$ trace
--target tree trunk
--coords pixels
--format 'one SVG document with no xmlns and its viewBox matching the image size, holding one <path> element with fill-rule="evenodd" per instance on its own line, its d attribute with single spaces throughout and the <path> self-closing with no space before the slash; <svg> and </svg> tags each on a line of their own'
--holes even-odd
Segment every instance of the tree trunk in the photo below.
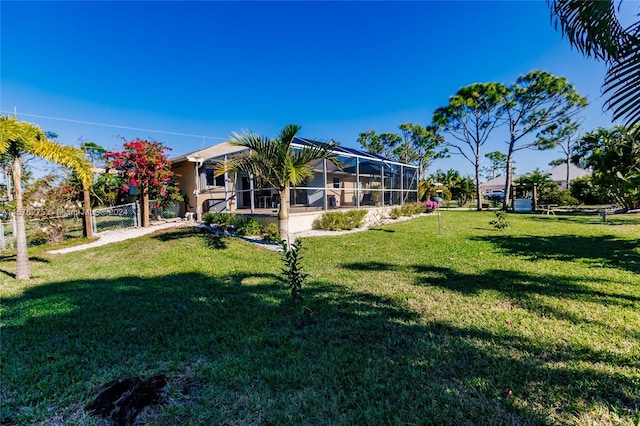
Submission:
<svg viewBox="0 0 640 426">
<path fill-rule="evenodd" d="M 83 236 L 87 238 L 93 238 L 93 230 L 91 220 L 91 207 L 89 190 L 84 188 L 83 193 L 83 202 L 84 206 L 83 223 Z"/>
<path fill-rule="evenodd" d="M 21 179 L 21 172 L 20 157 L 15 157 L 12 165 L 13 185 L 14 187 L 16 208 L 15 213 L 16 247 L 17 252 L 16 257 L 16 279 L 30 279 L 30 268 L 27 247 L 25 223 L 25 214 L 23 206 Z"/>
<path fill-rule="evenodd" d="M 142 227 L 146 228 L 150 227 L 149 210 L 149 194 L 147 186 L 141 184 L 142 201 L 141 204 L 141 215 Z"/>
<path fill-rule="evenodd" d="M 566 187 L 567 191 L 570 190 L 570 185 L 569 181 L 570 177 L 570 170 L 571 150 L 571 141 L 569 138 L 567 141 L 567 146 L 565 151 L 566 155 Z"/>
<path fill-rule="evenodd" d="M 13 176 L 11 172 L 12 165 L 8 168 L 3 168 L 4 180 L 6 184 L 7 198 L 10 202 L 14 200 L 14 193 L 12 189 L 12 180 Z M 13 214 L 12 221 L 12 234 L 15 239 L 17 233 L 16 218 Z"/>
<path fill-rule="evenodd" d="M 479 155 L 476 156 L 475 169 L 475 179 L 476 187 L 477 207 L 477 211 L 481 211 L 482 209 L 482 200 L 480 186 L 480 170 Z"/>
<path fill-rule="evenodd" d="M 506 211 L 508 207 L 508 198 L 510 189 L 511 189 L 513 173 L 513 162 L 514 148 L 516 143 L 515 134 L 515 130 L 513 127 L 510 132 L 510 141 L 508 147 L 506 170 L 504 201 L 503 204 L 503 209 Z"/>
<path fill-rule="evenodd" d="M 278 215 L 279 235 L 280 239 L 286 241 L 288 247 L 290 247 L 289 234 L 289 194 L 290 192 L 289 187 L 279 190 L 280 196 L 280 205 Z"/>
<path fill-rule="evenodd" d="M 513 166 L 512 165 L 512 154 L 510 153 L 507 160 L 506 169 L 505 183 L 504 194 L 503 205 L 502 210 L 507 211 L 508 209 L 508 202 L 511 197 L 512 175 Z"/>
<path fill-rule="evenodd" d="M 566 186 L 567 192 L 570 188 L 570 157 L 571 156 L 567 155 L 566 164 Z"/>
</svg>

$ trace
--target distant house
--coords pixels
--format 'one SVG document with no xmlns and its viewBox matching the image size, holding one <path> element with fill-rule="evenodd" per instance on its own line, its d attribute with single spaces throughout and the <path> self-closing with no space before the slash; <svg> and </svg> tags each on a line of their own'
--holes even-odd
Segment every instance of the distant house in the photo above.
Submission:
<svg viewBox="0 0 640 426">
<path fill-rule="evenodd" d="M 291 189 L 289 200 L 292 214 L 304 212 L 322 212 L 330 209 L 345 208 L 352 209 L 399 204 L 418 201 L 418 172 L 416 166 L 398 162 L 365 152 L 336 145 L 335 150 L 342 167 L 338 168 L 331 161 L 319 160 L 313 161 L 314 177 L 300 186 Z M 258 213 L 274 215 L 281 201 L 276 188 L 262 188 L 254 178 L 245 172 L 217 174 L 215 167 L 248 149 L 226 143 L 216 145 L 171 159 L 173 171 L 181 175 L 179 182 L 181 192 L 186 196 L 180 214 L 193 213 L 197 217 L 206 212 Z M 295 137 L 292 149 L 298 149 L 321 142 Z"/>
<path fill-rule="evenodd" d="M 541 172 L 544 175 L 549 176 L 552 180 L 556 182 L 561 189 L 565 189 L 568 187 L 567 174 L 567 167 L 565 163 Z M 504 190 L 506 180 L 506 176 L 500 176 L 480 184 L 481 193 L 488 196 L 496 191 Z M 574 164 L 569 164 L 569 182 L 577 178 L 587 176 L 591 174 L 591 172 L 585 169 L 580 168 Z M 519 178 L 526 175 L 513 175 L 513 181 Z"/>
<path fill-rule="evenodd" d="M 558 183 L 559 187 L 562 189 L 567 189 L 569 182 L 575 179 L 590 175 L 592 173 L 590 171 L 579 167 L 574 164 L 570 163 L 569 166 L 569 178 L 567 181 L 567 167 L 566 163 L 564 163 L 543 172 L 542 173 L 549 176 L 553 180 Z"/>
</svg>

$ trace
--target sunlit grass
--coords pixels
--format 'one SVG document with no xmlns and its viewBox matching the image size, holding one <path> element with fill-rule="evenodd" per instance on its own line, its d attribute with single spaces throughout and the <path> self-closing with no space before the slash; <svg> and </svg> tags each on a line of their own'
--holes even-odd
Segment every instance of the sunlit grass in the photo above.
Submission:
<svg viewBox="0 0 640 426">
<path fill-rule="evenodd" d="M 2 290 L 2 419 L 20 424 L 96 424 L 83 409 L 102 385 L 114 379 L 134 375 L 145 378 L 160 371 L 170 376 L 166 404 L 144 416 L 153 424 L 636 424 L 640 419 L 640 217 L 611 216 L 604 225 L 598 216 L 569 216 L 509 215 L 510 227 L 499 232 L 489 225 L 493 213 L 443 211 L 440 217 L 427 216 L 354 234 L 305 239 L 304 267 L 310 274 L 302 293 L 313 314 L 313 323 L 298 330 L 287 290 L 278 282 L 280 255 L 237 239 L 223 239 L 187 229 L 166 230 L 151 236 L 66 255 L 35 254 L 32 281 L 26 284 L 12 279 L 13 259 L 0 262 Z"/>
</svg>

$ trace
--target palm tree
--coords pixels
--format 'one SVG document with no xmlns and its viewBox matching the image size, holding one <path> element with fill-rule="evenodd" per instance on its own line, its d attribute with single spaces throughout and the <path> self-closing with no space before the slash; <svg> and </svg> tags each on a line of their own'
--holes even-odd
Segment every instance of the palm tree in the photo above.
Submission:
<svg viewBox="0 0 640 426">
<path fill-rule="evenodd" d="M 625 116 L 625 124 L 629 127 L 640 122 L 640 21 L 637 21 L 625 28 L 619 20 L 614 0 L 547 0 L 556 26 L 560 26 L 562 31 L 568 38 L 571 44 L 587 56 L 606 61 L 608 70 L 605 77 L 604 92 L 611 93 L 606 105 L 613 111 L 615 120 Z M 618 9 L 623 1 L 618 1 Z"/>
<path fill-rule="evenodd" d="M 27 248 L 22 188 L 21 181 L 22 177 L 21 164 L 21 157 L 26 154 L 31 154 L 73 169 L 82 183 L 85 196 L 85 209 L 88 203 L 88 190 L 91 186 L 93 179 L 91 164 L 86 158 L 83 152 L 72 147 L 61 145 L 47 139 L 46 134 L 36 125 L 26 122 L 20 122 L 15 118 L 7 116 L 0 116 L 0 153 L 11 159 L 11 170 L 14 194 L 16 223 L 16 279 L 28 279 L 30 275 L 30 269 Z M 85 211 L 85 229 L 90 218 Z"/>
<path fill-rule="evenodd" d="M 312 178 L 314 173 L 310 163 L 315 160 L 323 159 L 331 161 L 338 166 L 340 166 L 337 156 L 333 151 L 335 144 L 316 144 L 293 150 L 292 145 L 297 132 L 302 128 L 295 124 L 289 124 L 282 129 L 277 137 L 273 139 L 267 138 L 248 131 L 233 134 L 229 141 L 233 145 L 247 147 L 249 151 L 230 160 L 221 169 L 228 171 L 233 170 L 246 172 L 253 176 L 264 185 L 278 190 L 281 199 L 278 215 L 280 238 L 289 243 L 289 199 L 290 187 L 299 185 L 306 180 Z"/>
</svg>

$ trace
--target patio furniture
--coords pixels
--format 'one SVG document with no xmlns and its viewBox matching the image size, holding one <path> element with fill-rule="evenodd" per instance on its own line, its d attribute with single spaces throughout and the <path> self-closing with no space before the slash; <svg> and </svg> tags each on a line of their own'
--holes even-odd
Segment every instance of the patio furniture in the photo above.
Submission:
<svg viewBox="0 0 640 426">
<path fill-rule="evenodd" d="M 271 207 L 274 208 L 278 208 L 280 204 L 280 195 L 276 193 L 271 198 Z"/>
<path fill-rule="evenodd" d="M 556 207 L 558 207 L 558 204 L 547 204 L 543 205 L 540 205 L 540 206 L 542 210 L 541 214 L 545 214 L 548 216 L 551 214 L 555 216 L 555 213 L 553 209 Z"/>
<path fill-rule="evenodd" d="M 267 207 L 271 205 L 271 197 L 267 195 L 268 196 L 258 196 L 258 207 L 261 208 L 269 208 Z"/>
</svg>

